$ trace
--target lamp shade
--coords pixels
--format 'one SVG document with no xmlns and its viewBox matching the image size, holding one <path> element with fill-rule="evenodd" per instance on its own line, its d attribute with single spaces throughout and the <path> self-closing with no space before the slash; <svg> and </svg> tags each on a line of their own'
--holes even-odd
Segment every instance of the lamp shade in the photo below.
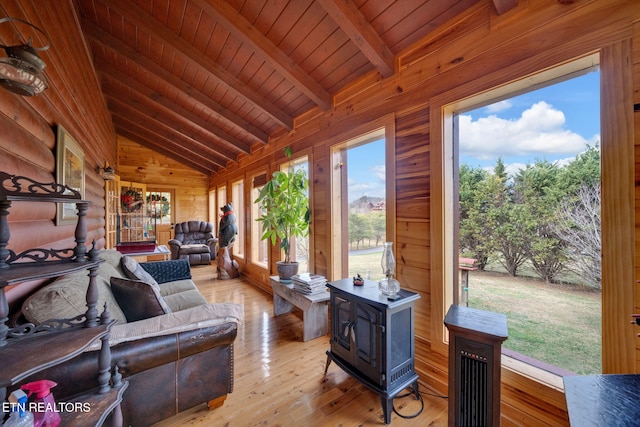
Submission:
<svg viewBox="0 0 640 427">
<path fill-rule="evenodd" d="M 39 94 L 46 89 L 48 85 L 42 73 L 47 64 L 41 59 L 36 50 L 31 44 L 31 39 L 28 44 L 24 43 L 19 45 L 11 46 L 0 45 L 5 51 L 8 57 L 0 58 L 0 86 L 10 91 L 23 96 L 31 96 Z M 12 21 L 20 22 L 28 25 L 43 33 L 40 29 L 25 21 L 15 18 L 2 18 L 0 23 Z M 37 50 L 45 50 L 49 47 L 48 45 Z"/>
<path fill-rule="evenodd" d="M 105 181 L 111 181 L 116 180 L 116 175 L 114 170 L 111 166 L 107 166 L 103 168 L 102 169 L 102 176 Z"/>
</svg>

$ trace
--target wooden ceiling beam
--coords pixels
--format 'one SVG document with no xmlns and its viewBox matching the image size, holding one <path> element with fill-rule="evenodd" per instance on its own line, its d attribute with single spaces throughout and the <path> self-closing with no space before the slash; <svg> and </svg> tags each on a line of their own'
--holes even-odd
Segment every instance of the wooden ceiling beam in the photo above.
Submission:
<svg viewBox="0 0 640 427">
<path fill-rule="evenodd" d="M 181 164 L 207 176 L 217 173 L 217 171 L 211 171 L 185 158 L 181 158 L 174 153 L 157 146 L 153 143 L 145 140 L 134 134 L 125 130 L 121 130 L 118 134 L 122 137 L 130 140 L 148 149 L 156 152 L 161 155 L 165 156 L 176 162 Z M 116 125 L 116 131 L 120 130 Z"/>
<path fill-rule="evenodd" d="M 204 173 L 209 174 L 218 170 L 219 166 L 203 158 L 196 153 L 190 150 L 178 148 L 173 145 L 168 146 L 161 143 L 159 138 L 152 132 L 137 126 L 125 117 L 115 116 L 114 114 L 113 118 L 114 126 L 118 135 L 125 137 L 144 146 L 178 161 L 194 169 Z"/>
<path fill-rule="evenodd" d="M 179 137 L 175 138 L 170 144 L 166 143 L 172 135 L 166 129 L 158 128 L 150 128 L 147 124 L 138 122 L 132 115 L 126 114 L 122 111 L 111 112 L 114 123 L 117 123 L 120 128 L 127 128 L 132 132 L 151 141 L 156 141 L 159 146 L 164 147 L 171 151 L 193 160 L 202 165 L 209 170 L 217 170 L 217 168 L 225 166 L 225 162 L 217 158 L 209 156 L 203 148 L 198 145 Z"/>
<path fill-rule="evenodd" d="M 269 136 L 265 132 L 205 95 L 183 80 L 163 68 L 158 64 L 138 52 L 115 37 L 98 28 L 84 19 L 82 25 L 84 34 L 95 44 L 108 49 L 134 63 L 142 70 L 154 76 L 164 83 L 174 88 L 178 91 L 191 98 L 216 118 L 241 131 L 256 141 L 266 144 Z"/>
<path fill-rule="evenodd" d="M 258 94 L 254 92 L 238 79 L 222 67 L 161 23 L 154 17 L 133 3 L 127 0 L 100 0 L 108 8 L 116 12 L 128 21 L 153 37 L 157 42 L 165 44 L 173 51 L 184 56 L 188 60 L 200 66 L 203 73 L 204 73 L 234 94 L 261 111 L 277 123 L 290 131 L 293 127 L 293 118 Z"/>
<path fill-rule="evenodd" d="M 201 165 L 194 162 L 188 158 L 184 157 L 162 147 L 151 141 L 146 140 L 138 135 L 125 129 L 121 129 L 116 125 L 114 124 L 116 130 L 121 137 L 126 138 L 145 147 L 184 165 L 208 176 L 218 172 L 209 170 Z"/>
<path fill-rule="evenodd" d="M 108 107 L 112 114 L 116 114 L 134 119 L 142 127 L 146 129 L 152 130 L 167 136 L 165 139 L 171 140 L 174 143 L 182 144 L 186 143 L 192 148 L 199 151 L 220 166 L 227 166 L 228 158 L 220 155 L 215 148 L 210 147 L 211 141 L 204 140 L 197 135 L 189 135 L 181 129 L 175 127 L 172 119 L 156 112 L 149 111 L 145 106 L 141 105 L 137 102 L 129 102 L 113 95 L 107 94 Z"/>
<path fill-rule="evenodd" d="M 200 7 L 209 15 L 224 26 L 238 40 L 245 44 L 314 102 L 324 110 L 328 110 L 332 104 L 331 95 L 315 80 L 304 71 L 286 54 L 267 38 L 231 6 L 225 1 L 193 0 L 191 1 Z"/>
<path fill-rule="evenodd" d="M 224 146 L 228 146 L 232 151 L 228 151 L 221 147 L 219 152 L 230 160 L 237 161 L 237 156 L 238 152 L 249 153 L 249 147 L 246 142 L 242 141 L 220 129 L 214 124 L 197 115 L 154 91 L 141 83 L 133 80 L 130 76 L 97 59 L 96 66 L 105 79 L 109 79 L 114 80 L 134 92 L 137 96 L 146 100 L 164 111 L 167 116 L 171 116 L 181 122 L 186 124 L 190 122 L 193 125 L 210 134 Z M 117 97 L 122 97 L 122 94 L 116 94 Z"/>
<path fill-rule="evenodd" d="M 208 162 L 218 166 L 227 166 L 228 160 L 220 155 L 208 145 L 199 141 L 195 140 L 171 127 L 171 125 L 164 123 L 161 117 L 157 118 L 152 118 L 147 114 L 140 111 L 137 104 L 132 105 L 128 105 L 107 95 L 108 101 L 107 103 L 110 108 L 111 117 L 120 117 L 125 119 L 139 129 L 144 129 L 154 134 L 154 138 L 169 145 L 176 145 L 179 149 L 186 148 L 196 153 L 204 158 Z"/>
<path fill-rule="evenodd" d="M 383 77 L 388 77 L 394 74 L 395 70 L 394 56 L 393 52 L 389 48 L 351 0 L 318 0 L 319 3 L 331 17 L 375 67 Z"/>
<path fill-rule="evenodd" d="M 493 3 L 495 7 L 498 14 L 499 15 L 501 15 L 512 9 L 516 7 L 518 3 L 518 0 L 493 0 Z"/>
</svg>

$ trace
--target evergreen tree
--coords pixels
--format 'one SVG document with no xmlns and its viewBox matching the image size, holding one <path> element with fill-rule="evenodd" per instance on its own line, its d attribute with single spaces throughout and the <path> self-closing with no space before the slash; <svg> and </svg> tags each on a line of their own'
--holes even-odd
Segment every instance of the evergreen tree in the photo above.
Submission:
<svg viewBox="0 0 640 427">
<path fill-rule="evenodd" d="M 490 241 L 487 237 L 487 230 L 489 226 L 487 212 L 491 199 L 488 185 L 489 173 L 482 169 L 463 165 L 459 169 L 459 240 L 460 253 L 477 260 L 476 264 L 479 270 L 483 270 L 488 262 L 492 250 Z"/>
<path fill-rule="evenodd" d="M 531 229 L 531 234 L 528 239 L 528 257 L 535 272 L 548 283 L 552 282 L 554 278 L 564 270 L 567 257 L 566 242 L 557 236 L 555 224 L 557 220 L 557 208 L 565 193 L 564 183 L 559 181 L 561 169 L 555 163 L 551 163 L 545 160 L 537 160 L 533 165 L 529 165 L 517 174 L 514 181 L 517 194 L 527 213 Z"/>
</svg>

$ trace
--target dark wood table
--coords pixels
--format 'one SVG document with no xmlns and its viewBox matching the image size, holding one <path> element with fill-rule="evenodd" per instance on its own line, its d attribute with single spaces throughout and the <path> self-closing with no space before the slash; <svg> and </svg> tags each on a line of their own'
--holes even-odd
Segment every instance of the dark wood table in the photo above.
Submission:
<svg viewBox="0 0 640 427">
<path fill-rule="evenodd" d="M 605 375 L 564 376 L 565 394 L 570 422 L 570 426 L 579 427 L 609 427 L 638 426 L 640 422 L 640 374 L 611 374 Z"/>
</svg>

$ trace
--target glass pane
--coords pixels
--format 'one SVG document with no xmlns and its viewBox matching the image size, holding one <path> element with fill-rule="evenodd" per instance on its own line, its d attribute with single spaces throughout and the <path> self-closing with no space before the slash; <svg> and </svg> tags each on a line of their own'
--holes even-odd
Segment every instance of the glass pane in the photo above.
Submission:
<svg viewBox="0 0 640 427">
<path fill-rule="evenodd" d="M 522 355 L 579 374 L 601 373 L 601 334 L 602 330 L 600 216 L 600 91 L 599 71 L 595 71 L 459 114 L 454 122 L 459 140 L 459 163 L 456 167 L 459 185 L 458 237 L 460 302 L 473 307 L 506 314 L 509 322 L 509 338 L 502 347 Z"/>
<path fill-rule="evenodd" d="M 348 258 L 349 272 L 348 277 L 353 277 L 359 274 L 377 281 L 384 277 L 381 267 L 382 246 L 386 239 L 386 192 L 385 159 L 385 139 L 381 138 L 371 142 L 347 149 L 348 175 Z"/>
</svg>

